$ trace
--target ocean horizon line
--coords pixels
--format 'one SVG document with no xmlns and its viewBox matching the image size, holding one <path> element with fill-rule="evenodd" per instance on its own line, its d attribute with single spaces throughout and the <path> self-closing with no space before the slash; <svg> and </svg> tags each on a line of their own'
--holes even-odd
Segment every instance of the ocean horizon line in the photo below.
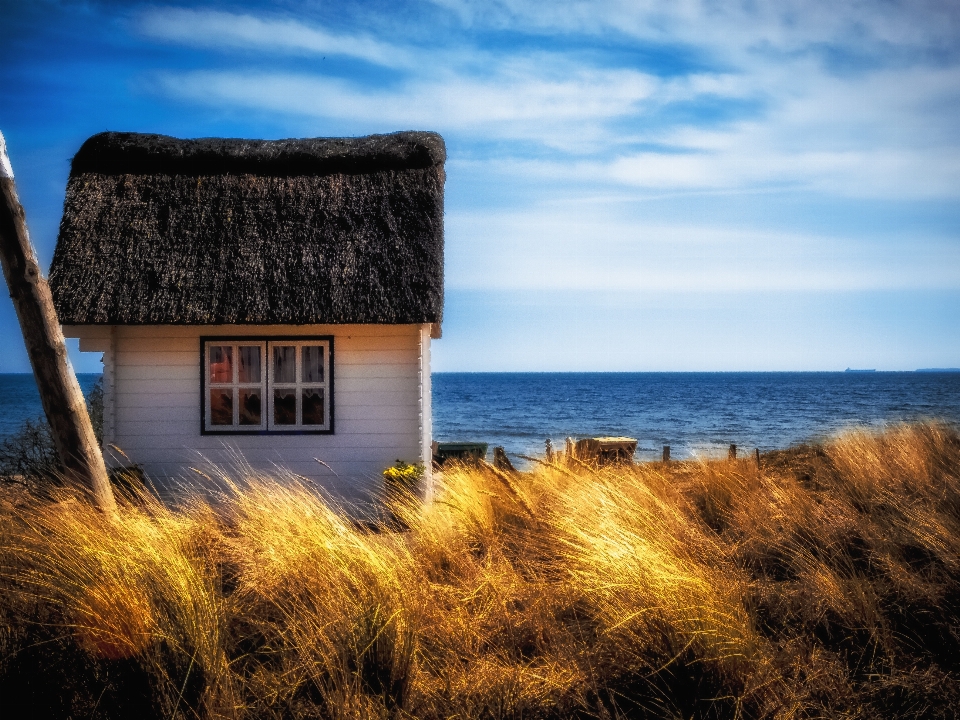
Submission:
<svg viewBox="0 0 960 720">
<path fill-rule="evenodd" d="M 641 374 L 682 375 L 759 374 L 884 374 L 909 373 L 960 373 L 960 367 L 946 367 L 942 368 L 920 368 L 909 370 L 876 369 L 860 370 L 847 368 L 839 370 L 433 370 L 430 374 L 437 375 L 445 374 L 478 375 L 634 375 Z M 21 371 L 19 372 L 0 372 L 0 376 L 32 376 L 32 372 Z M 102 372 L 76 372 L 78 376 L 102 375 Z"/>
<path fill-rule="evenodd" d="M 868 373 L 872 374 L 923 373 L 960 373 L 960 368 L 920 368 L 911 370 L 892 370 L 870 369 L 869 371 L 844 369 L 840 370 L 450 370 L 432 371 L 432 374 L 445 374 L 532 375 L 563 374 L 567 375 L 580 374 L 613 375 L 652 374 L 683 374 L 687 375 L 706 374 L 840 374 L 838 375 Z"/>
</svg>

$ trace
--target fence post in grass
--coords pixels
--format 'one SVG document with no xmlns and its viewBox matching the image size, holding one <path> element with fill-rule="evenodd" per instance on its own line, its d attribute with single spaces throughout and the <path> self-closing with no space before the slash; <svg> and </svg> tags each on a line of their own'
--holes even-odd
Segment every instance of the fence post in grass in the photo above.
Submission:
<svg viewBox="0 0 960 720">
<path fill-rule="evenodd" d="M 505 472 L 517 472 L 506 454 L 505 449 L 501 446 L 497 446 L 494 448 L 493 459 L 493 465 L 498 469 Z"/>
<path fill-rule="evenodd" d="M 736 460 L 737 456 L 737 448 L 736 444 L 730 444 L 728 454 L 728 460 Z"/>
<path fill-rule="evenodd" d="M 50 288 L 40 269 L 35 252 L 28 235 L 24 211 L 20 203 L 4 139 L 0 132 L 0 257 L 6 282 L 17 314 L 42 403 L 65 474 L 85 484 L 91 492 L 94 504 L 106 512 L 114 512 L 116 505 L 101 452 L 97 443 L 84 398 L 68 358 L 64 338 L 53 303 Z"/>
<path fill-rule="evenodd" d="M 662 460 L 665 464 L 670 461 L 670 446 L 664 444 L 662 454 Z"/>
<path fill-rule="evenodd" d="M 755 452 L 755 456 L 757 467 L 760 468 L 761 466 L 761 458 L 759 448 L 756 448 Z"/>
</svg>

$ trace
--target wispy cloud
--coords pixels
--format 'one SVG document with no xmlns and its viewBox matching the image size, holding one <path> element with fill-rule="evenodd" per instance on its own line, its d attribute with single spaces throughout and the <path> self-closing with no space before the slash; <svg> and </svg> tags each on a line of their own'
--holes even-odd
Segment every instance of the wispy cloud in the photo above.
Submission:
<svg viewBox="0 0 960 720">
<path fill-rule="evenodd" d="M 960 289 L 960 246 L 949 237 L 913 236 L 878 239 L 854 239 L 826 234 L 720 228 L 707 224 L 666 224 L 623 214 L 615 207 L 589 207 L 571 204 L 499 213 L 456 213 L 448 216 L 450 255 L 447 270 L 448 286 L 461 289 L 523 289 L 715 292 L 877 290 L 899 290 L 925 288 Z M 490 273 L 489 258 L 496 258 L 496 272 Z"/>
<path fill-rule="evenodd" d="M 412 65 L 414 61 L 410 53 L 394 44 L 382 42 L 368 35 L 335 33 L 291 19 L 281 18 L 261 18 L 253 15 L 229 13 L 220 11 L 165 7 L 148 9 L 137 16 L 135 26 L 140 33 L 149 38 L 175 43 L 207 48 L 216 48 L 247 51 L 342 56 L 359 59 L 372 63 L 389 67 L 404 67 Z"/>
<path fill-rule="evenodd" d="M 960 64 L 944 59 L 957 26 L 957 13 L 934 5 L 919 13 L 904 5 L 863 6 L 853 10 L 820 3 L 741 4 L 632 2 L 564 3 L 549 8 L 522 2 L 478 3 L 454 1 L 440 3 L 455 13 L 462 24 L 529 33 L 563 30 L 567 41 L 580 34 L 593 52 L 567 52 L 563 47 L 457 48 L 455 43 L 424 48 L 389 37 L 331 31 L 296 19 L 155 7 L 139 16 L 137 28 L 150 38 L 210 48 L 256 50 L 260 60 L 264 53 L 328 53 L 357 58 L 402 72 L 383 82 L 298 70 L 204 69 L 159 72 L 156 85 L 163 94 L 196 103 L 246 108 L 275 114 L 346 121 L 363 128 L 431 127 L 459 137 L 462 143 L 518 140 L 522 147 L 500 146 L 498 160 L 513 153 L 528 159 L 532 148 L 540 147 L 540 169 L 553 163 L 582 178 L 650 190 L 699 190 L 787 186 L 855 196 L 955 197 L 960 191 L 960 148 L 954 109 L 960 105 Z M 694 47 L 715 60 L 715 69 L 667 77 L 633 67 L 620 56 L 603 54 L 601 38 L 612 33 L 616 37 Z M 862 58 L 854 73 L 831 66 L 831 46 Z"/>
<path fill-rule="evenodd" d="M 630 70 L 575 69 L 561 75 L 529 72 L 525 62 L 502 64 L 491 76 L 477 77 L 439 70 L 434 76 L 414 79 L 388 89 L 363 87 L 343 79 L 291 73 L 256 73 L 236 71 L 202 71 L 158 74 L 158 82 L 163 92 L 200 103 L 227 104 L 296 115 L 354 121 L 366 126 L 381 124 L 385 127 L 432 127 L 496 138 L 506 137 L 534 140 L 576 152 L 575 145 L 607 135 L 603 123 L 638 111 L 639 106 L 654 93 L 658 81 L 646 74 Z M 579 125 L 582 131 L 574 136 L 569 131 Z"/>
<path fill-rule="evenodd" d="M 711 50 L 725 58 L 776 54 L 821 53 L 833 49 L 857 56 L 884 53 L 888 60 L 900 61 L 903 53 L 959 53 L 955 40 L 960 32 L 960 6 L 940 0 L 899 0 L 838 3 L 827 0 L 784 0 L 768 3 L 734 0 L 725 3 L 708 0 L 576 0 L 546 5 L 530 0 L 433 0 L 434 4 L 452 13 L 465 25 L 475 28 L 517 29 L 546 33 L 565 32 L 600 36 L 611 33 L 646 41 L 680 43 Z"/>
</svg>

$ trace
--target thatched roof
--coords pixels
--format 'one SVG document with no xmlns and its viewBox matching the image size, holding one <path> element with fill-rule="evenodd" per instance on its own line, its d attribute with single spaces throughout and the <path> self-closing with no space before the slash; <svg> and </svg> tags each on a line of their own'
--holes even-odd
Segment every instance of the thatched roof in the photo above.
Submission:
<svg viewBox="0 0 960 720">
<path fill-rule="evenodd" d="M 87 139 L 73 160 L 57 246 L 48 279 L 62 324 L 191 324 L 440 323 L 443 299 L 443 196 L 445 149 L 441 136 L 423 131 L 349 139 L 329 138 L 272 141 L 225 139 L 182 140 L 156 135 L 105 132 Z"/>
</svg>

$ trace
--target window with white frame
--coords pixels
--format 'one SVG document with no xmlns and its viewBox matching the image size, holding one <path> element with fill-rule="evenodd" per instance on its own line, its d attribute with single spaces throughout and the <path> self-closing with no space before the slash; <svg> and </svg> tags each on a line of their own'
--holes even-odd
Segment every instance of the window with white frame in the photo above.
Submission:
<svg viewBox="0 0 960 720">
<path fill-rule="evenodd" d="M 332 338 L 204 338 L 202 342 L 203 368 L 203 432 L 208 433 L 329 433 L 333 430 L 332 406 Z"/>
</svg>

